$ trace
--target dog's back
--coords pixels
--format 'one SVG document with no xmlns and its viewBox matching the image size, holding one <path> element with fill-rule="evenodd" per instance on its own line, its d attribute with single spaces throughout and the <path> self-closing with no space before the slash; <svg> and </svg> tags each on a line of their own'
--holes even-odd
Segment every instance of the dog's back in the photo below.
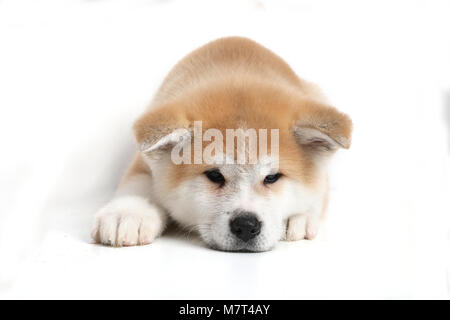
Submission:
<svg viewBox="0 0 450 320">
<path fill-rule="evenodd" d="M 160 105 L 180 97 L 185 93 L 212 86 L 226 86 L 232 84 L 237 84 L 241 87 L 251 84 L 260 83 L 267 85 L 281 87 L 285 90 L 292 90 L 318 102 L 326 102 L 326 99 L 318 87 L 311 83 L 299 78 L 286 62 L 270 50 L 249 39 L 241 37 L 228 37 L 213 41 L 197 49 L 178 62 L 168 74 L 153 100 L 153 105 Z"/>
</svg>

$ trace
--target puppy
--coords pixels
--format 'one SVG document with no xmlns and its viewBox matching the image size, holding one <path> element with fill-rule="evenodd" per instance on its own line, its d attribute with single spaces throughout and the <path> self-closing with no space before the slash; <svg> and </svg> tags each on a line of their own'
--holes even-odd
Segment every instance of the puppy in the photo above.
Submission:
<svg viewBox="0 0 450 320">
<path fill-rule="evenodd" d="M 133 162 L 124 176 L 113 199 L 96 213 L 92 236 L 96 242 L 113 246 L 128 246 L 149 244 L 161 235 L 170 218 L 189 231 L 197 231 L 206 244 L 215 249 L 231 251 L 265 251 L 271 249 L 281 238 L 291 241 L 314 238 L 327 205 L 328 186 L 327 177 L 327 163 L 338 148 L 350 148 L 352 123 L 349 117 L 330 106 L 320 90 L 314 85 L 299 78 L 281 58 L 262 46 L 246 38 L 230 37 L 211 42 L 190 53 L 173 68 L 162 83 L 149 108 L 135 123 L 134 130 L 139 149 Z"/>
</svg>

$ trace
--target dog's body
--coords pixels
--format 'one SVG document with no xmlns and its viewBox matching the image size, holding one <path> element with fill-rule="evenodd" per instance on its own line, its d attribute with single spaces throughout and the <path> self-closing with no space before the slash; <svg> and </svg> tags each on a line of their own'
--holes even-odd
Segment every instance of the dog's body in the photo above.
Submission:
<svg viewBox="0 0 450 320">
<path fill-rule="evenodd" d="M 136 137 L 141 149 L 125 175 L 113 200 L 98 212 L 92 235 L 97 242 L 118 246 L 148 244 L 161 234 L 170 217 L 182 226 L 197 230 L 208 245 L 223 250 L 239 250 L 262 251 L 270 249 L 280 239 L 294 240 L 315 238 L 327 202 L 328 186 L 326 169 L 328 160 L 338 147 L 349 148 L 351 136 L 351 120 L 345 115 L 328 106 L 325 98 L 317 87 L 300 79 L 283 60 L 267 49 L 248 39 L 235 37 L 216 40 L 194 51 L 178 63 L 168 75 L 156 95 L 150 108 L 135 124 Z M 179 143 L 195 147 L 191 138 L 194 121 L 202 121 L 202 134 L 212 127 L 225 136 L 227 129 L 277 129 L 279 135 L 276 162 L 273 155 L 259 156 L 256 163 L 223 164 L 223 159 L 236 160 L 227 148 L 225 153 L 216 152 L 202 162 L 174 164 L 171 157 L 174 147 Z M 202 155 L 206 154 L 207 144 L 201 146 Z"/>
</svg>

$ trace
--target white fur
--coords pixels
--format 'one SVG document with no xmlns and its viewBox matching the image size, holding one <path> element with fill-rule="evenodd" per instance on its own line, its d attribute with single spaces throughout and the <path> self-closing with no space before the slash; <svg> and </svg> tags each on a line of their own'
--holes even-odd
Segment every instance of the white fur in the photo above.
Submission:
<svg viewBox="0 0 450 320">
<path fill-rule="evenodd" d="M 298 214 L 289 218 L 286 234 L 286 241 L 296 241 L 306 239 L 314 239 L 317 234 L 319 226 L 320 217 L 316 214 Z"/>
<path fill-rule="evenodd" d="M 147 175 L 138 175 L 132 179 L 118 190 L 116 197 L 101 209 L 98 212 L 95 217 L 92 237 L 100 243 L 115 246 L 127 246 L 147 244 L 151 243 L 155 238 L 161 234 L 166 224 L 167 218 L 166 214 L 163 209 L 150 202 L 151 184 L 151 178 Z"/>
<path fill-rule="evenodd" d="M 216 164 L 227 181 L 219 193 L 211 190 L 211 182 L 203 174 L 184 181 L 175 189 L 165 188 L 164 175 L 168 165 L 169 157 L 156 159 L 147 159 L 150 166 L 154 171 L 153 177 L 158 183 L 154 185 L 153 193 L 158 197 L 159 203 L 163 203 L 173 219 L 189 230 L 197 230 L 205 242 L 213 247 L 224 250 L 238 250 L 265 251 L 273 247 L 277 241 L 286 237 L 286 222 L 292 215 L 301 214 L 311 217 L 310 221 L 318 221 L 322 206 L 323 193 L 312 190 L 286 177 L 275 183 L 283 183 L 282 193 L 271 193 L 267 196 L 262 196 L 255 191 L 256 186 L 260 187 L 266 175 L 276 173 L 278 169 L 270 167 L 276 162 L 266 158 L 262 159 L 257 165 L 221 164 Z M 255 240 L 248 243 L 244 243 L 235 238 L 229 231 L 229 222 L 233 217 L 243 211 L 254 213 L 262 223 L 261 233 Z M 307 233 L 306 224 L 300 232 Z M 295 228 L 295 222 L 290 228 Z M 288 240 L 295 240 L 291 236 Z M 310 230 L 314 230 L 311 225 Z"/>
<path fill-rule="evenodd" d="M 144 157 L 152 172 L 152 176 L 145 174 L 135 175 L 124 185 L 120 187 L 114 199 L 97 213 L 92 236 L 100 243 L 118 246 L 124 246 L 150 243 L 163 231 L 167 220 L 167 212 L 179 224 L 189 230 L 197 230 L 205 242 L 212 247 L 223 250 L 239 250 L 262 251 L 271 249 L 280 239 L 295 240 L 314 237 L 318 229 L 319 217 L 322 210 L 323 193 L 325 189 L 321 187 L 312 189 L 287 177 L 283 177 L 277 182 L 282 184 L 281 192 L 262 195 L 256 191 L 256 187 L 262 188 L 265 175 L 276 173 L 278 169 L 274 166 L 275 161 L 269 157 L 262 158 L 257 165 L 237 164 L 225 164 L 219 160 L 216 166 L 225 177 L 226 182 L 219 192 L 212 187 L 212 183 L 202 174 L 184 181 L 175 188 L 171 188 L 167 182 L 167 171 L 171 165 L 170 150 L 157 157 Z M 253 213 L 262 223 L 261 233 L 255 238 L 245 243 L 231 234 L 229 226 L 230 220 L 243 211 Z M 165 139 L 165 143 L 173 143 L 172 139 Z M 164 144 L 157 143 L 160 148 L 164 148 Z M 221 155 L 218 159 L 224 159 Z"/>
</svg>

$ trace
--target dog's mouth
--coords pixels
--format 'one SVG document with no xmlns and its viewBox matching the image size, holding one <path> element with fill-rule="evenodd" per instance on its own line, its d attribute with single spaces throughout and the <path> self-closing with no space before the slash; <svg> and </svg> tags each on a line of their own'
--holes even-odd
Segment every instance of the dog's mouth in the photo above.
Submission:
<svg viewBox="0 0 450 320">
<path fill-rule="evenodd" d="M 250 253 L 254 253 L 263 252 L 271 250 L 273 246 L 262 245 L 262 243 L 257 239 L 253 239 L 249 241 L 244 241 L 230 237 L 225 243 L 221 245 L 215 241 L 209 241 L 205 243 L 212 249 L 219 251 L 231 252 Z"/>
<path fill-rule="evenodd" d="M 238 224 L 237 226 L 230 223 L 227 228 L 221 223 L 213 223 L 197 230 L 201 238 L 206 245 L 213 250 L 231 252 L 245 252 L 249 253 L 269 251 L 276 245 L 277 241 L 267 230 L 262 222 L 261 226 L 255 230 L 254 225 L 247 230 Z"/>
</svg>

